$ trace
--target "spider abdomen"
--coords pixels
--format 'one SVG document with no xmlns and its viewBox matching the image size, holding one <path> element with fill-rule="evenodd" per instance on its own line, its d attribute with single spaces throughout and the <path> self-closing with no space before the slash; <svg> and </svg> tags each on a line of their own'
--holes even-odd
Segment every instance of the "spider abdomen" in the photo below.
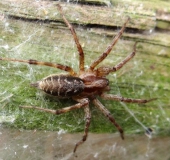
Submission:
<svg viewBox="0 0 170 160">
<path fill-rule="evenodd" d="M 84 89 L 84 85 L 83 81 L 80 78 L 67 75 L 51 75 L 38 82 L 30 85 L 38 88 L 48 94 L 62 98 L 62 97 L 65 98 L 74 96 L 80 94 Z"/>
</svg>

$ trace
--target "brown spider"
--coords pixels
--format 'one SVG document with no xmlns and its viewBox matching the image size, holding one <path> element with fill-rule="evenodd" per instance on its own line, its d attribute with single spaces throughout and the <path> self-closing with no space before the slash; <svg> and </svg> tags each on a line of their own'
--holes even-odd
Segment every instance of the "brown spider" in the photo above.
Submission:
<svg viewBox="0 0 170 160">
<path fill-rule="evenodd" d="M 47 77 L 31 85 L 41 90 L 50 95 L 55 96 L 59 98 L 71 98 L 77 102 L 76 104 L 71 106 L 56 110 L 47 109 L 34 106 L 20 106 L 23 108 L 33 108 L 41 111 L 48 112 L 54 114 L 60 114 L 68 112 L 75 109 L 83 108 L 85 113 L 85 126 L 83 138 L 75 145 L 73 152 L 76 152 L 77 147 L 85 141 L 86 141 L 90 124 L 91 116 L 89 105 L 90 100 L 111 122 L 118 130 L 122 139 L 124 138 L 123 130 L 115 120 L 109 111 L 103 105 L 98 99 L 97 97 L 100 97 L 106 100 L 112 100 L 125 102 L 136 103 L 146 103 L 153 100 L 153 99 L 146 100 L 138 99 L 125 98 L 117 95 L 107 94 L 106 92 L 110 90 L 109 81 L 106 77 L 110 72 L 115 72 L 124 66 L 127 62 L 133 58 L 136 52 L 136 42 L 134 46 L 133 52 L 129 55 L 122 61 L 116 65 L 112 67 L 107 67 L 105 66 L 96 68 L 96 66 L 106 58 L 111 51 L 113 47 L 119 39 L 123 33 L 126 25 L 129 22 L 130 18 L 128 18 L 118 33 L 114 38 L 111 44 L 106 49 L 97 59 L 93 61 L 87 69 L 85 69 L 84 64 L 84 53 L 74 29 L 72 25 L 68 22 L 63 13 L 61 6 L 58 3 L 57 7 L 65 23 L 70 30 L 72 34 L 78 50 L 79 56 L 79 70 L 77 73 L 70 67 L 65 65 L 52 63 L 48 62 L 43 62 L 30 59 L 31 60 L 24 60 L 5 58 L 0 58 L 0 60 L 22 62 L 34 65 L 39 65 L 52 67 L 60 69 L 65 71 L 69 73 L 68 75 L 58 75 L 54 74 Z"/>
</svg>

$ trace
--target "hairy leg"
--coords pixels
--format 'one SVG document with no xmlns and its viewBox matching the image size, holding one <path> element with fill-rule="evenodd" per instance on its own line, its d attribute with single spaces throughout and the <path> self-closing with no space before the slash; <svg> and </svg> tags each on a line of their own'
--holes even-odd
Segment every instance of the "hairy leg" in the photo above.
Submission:
<svg viewBox="0 0 170 160">
<path fill-rule="evenodd" d="M 92 70 L 94 70 L 94 68 L 108 56 L 111 51 L 113 47 L 122 35 L 125 29 L 127 23 L 129 22 L 130 18 L 128 18 L 124 24 L 121 29 L 115 37 L 110 45 L 111 46 L 108 46 L 106 50 L 101 54 L 101 56 L 96 59 L 96 60 L 91 63 L 93 64 L 91 64 L 89 69 Z"/>
<path fill-rule="evenodd" d="M 90 124 L 91 116 L 91 115 L 90 111 L 89 106 L 85 106 L 84 108 L 85 116 L 85 125 L 84 134 L 82 138 L 82 140 L 81 140 L 77 143 L 76 144 L 73 152 L 75 153 L 79 145 L 80 145 L 84 142 L 86 141 L 88 134 Z"/>
<path fill-rule="evenodd" d="M 151 101 L 156 100 L 156 98 L 145 100 L 147 99 L 137 99 L 125 98 L 120 96 L 109 94 L 107 94 L 103 93 L 102 95 L 101 93 L 101 98 L 102 98 L 106 100 L 112 100 L 124 102 L 131 103 L 146 103 Z"/>
<path fill-rule="evenodd" d="M 79 67 L 80 71 L 84 71 L 84 54 L 81 44 L 80 44 L 77 36 L 75 31 L 73 27 L 68 21 L 65 17 L 62 10 L 61 6 L 58 4 L 57 5 L 58 9 L 60 13 L 61 14 L 63 19 L 65 23 L 68 27 L 70 30 L 72 34 L 78 50 L 79 54 Z"/>
<path fill-rule="evenodd" d="M 129 61 L 135 56 L 136 52 L 136 47 L 137 41 L 134 45 L 133 52 L 129 55 L 123 60 L 115 66 L 113 67 L 100 67 L 95 70 L 98 76 L 106 76 L 111 72 L 115 72 L 120 69 Z"/>
<path fill-rule="evenodd" d="M 93 102 L 96 107 L 99 108 L 99 109 L 111 122 L 117 129 L 120 133 L 121 138 L 124 139 L 124 137 L 123 130 L 115 120 L 109 111 L 108 109 L 107 111 L 107 107 L 106 109 L 101 102 L 97 99 L 94 99 Z"/>
<path fill-rule="evenodd" d="M 61 70 L 63 70 L 70 73 L 70 75 L 75 75 L 76 74 L 71 67 L 60 64 L 53 63 L 49 62 L 45 62 L 29 59 L 31 60 L 23 60 L 17 59 L 5 58 L 1 58 L 0 56 L 0 60 L 7 61 L 19 62 L 26 63 L 33 65 L 39 65 L 52 67 L 57 68 Z"/>
<path fill-rule="evenodd" d="M 89 103 L 88 99 L 84 98 L 82 99 L 78 99 L 79 103 L 76 104 L 71 106 L 56 110 L 44 108 L 33 106 L 20 106 L 21 108 L 32 109 L 41 110 L 39 111 L 47 112 L 53 114 L 58 114 L 56 115 L 62 114 L 68 112 L 72 110 L 81 108 L 89 104 Z"/>
</svg>

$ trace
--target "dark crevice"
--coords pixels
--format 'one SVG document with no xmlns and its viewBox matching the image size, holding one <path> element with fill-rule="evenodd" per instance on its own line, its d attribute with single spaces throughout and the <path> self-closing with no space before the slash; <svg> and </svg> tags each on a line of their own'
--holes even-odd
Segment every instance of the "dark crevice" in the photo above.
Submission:
<svg viewBox="0 0 170 160">
<path fill-rule="evenodd" d="M 53 23 L 61 23 L 59 24 L 63 23 L 63 24 L 65 23 L 61 20 L 54 20 L 44 19 L 32 18 L 28 17 L 28 18 L 11 15 L 8 15 L 8 18 L 15 19 L 15 20 L 19 20 L 31 22 L 42 23 L 48 24 Z M 78 27 L 81 26 L 83 28 L 92 28 L 101 29 L 110 30 L 114 31 L 115 30 L 117 31 L 121 29 L 121 26 L 110 26 L 99 24 L 83 24 L 71 23 L 74 27 Z M 140 30 L 136 28 L 130 28 L 126 27 L 126 32 L 131 33 L 143 33 L 144 31 L 145 30 Z"/>
<path fill-rule="evenodd" d="M 69 0 L 69 3 L 77 4 L 84 5 L 101 6 L 108 6 L 108 3 L 111 4 L 111 1 L 108 0 L 107 2 L 103 1 L 96 1 L 90 0 L 92 1 L 80 0 Z M 68 0 L 59 0 L 61 1 L 57 0 L 47 0 L 50 1 L 55 1 L 64 2 L 68 2 Z"/>
</svg>

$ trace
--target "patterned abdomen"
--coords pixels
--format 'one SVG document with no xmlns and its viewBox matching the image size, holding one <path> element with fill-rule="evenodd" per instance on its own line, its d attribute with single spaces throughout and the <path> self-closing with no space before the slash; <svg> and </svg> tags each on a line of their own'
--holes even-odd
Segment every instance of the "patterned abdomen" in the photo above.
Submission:
<svg viewBox="0 0 170 160">
<path fill-rule="evenodd" d="M 84 89 L 84 84 L 82 80 L 80 78 L 76 77 L 69 76 L 65 75 L 51 75 L 36 83 L 32 84 L 31 85 L 38 88 L 39 89 L 44 91 L 45 93 L 62 98 L 62 97 L 65 98 L 77 95 L 81 93 Z"/>
</svg>

